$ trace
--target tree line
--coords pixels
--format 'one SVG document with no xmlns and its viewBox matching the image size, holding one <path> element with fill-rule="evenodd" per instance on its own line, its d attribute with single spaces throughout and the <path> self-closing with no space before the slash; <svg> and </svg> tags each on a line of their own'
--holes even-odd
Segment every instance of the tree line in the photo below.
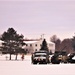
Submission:
<svg viewBox="0 0 75 75">
<path fill-rule="evenodd" d="M 75 52 L 75 36 L 72 37 L 74 38 L 70 38 L 64 39 L 62 41 L 58 38 L 56 37 L 58 36 L 54 35 L 50 38 L 50 41 L 55 43 L 55 50 L 58 51 L 65 51 L 67 53 L 71 53 Z"/>
<path fill-rule="evenodd" d="M 26 53 L 26 52 L 23 48 L 24 45 L 26 45 L 26 43 L 24 43 L 24 36 L 22 34 L 20 35 L 17 33 L 18 32 L 13 29 L 15 28 L 8 28 L 8 30 L 3 32 L 4 33 L 0 36 L 0 40 L 4 41 L 3 42 L 1 47 L 0 45 L 0 51 L 2 51 L 4 53 L 9 53 L 10 55 L 10 61 L 11 59 L 11 55 L 13 54 L 17 55 L 16 56 L 15 60 L 17 60 L 17 57 L 18 53 Z M 58 39 L 56 35 L 53 35 L 50 39 L 50 41 L 55 43 L 55 50 L 58 51 L 64 51 L 68 53 L 70 53 L 75 52 L 75 35 L 74 37 L 69 39 L 64 39 L 62 42 L 59 38 Z M 45 38 L 44 41 L 42 43 L 41 49 L 40 50 L 46 49 L 48 52 L 48 49 L 47 44 Z"/>
</svg>

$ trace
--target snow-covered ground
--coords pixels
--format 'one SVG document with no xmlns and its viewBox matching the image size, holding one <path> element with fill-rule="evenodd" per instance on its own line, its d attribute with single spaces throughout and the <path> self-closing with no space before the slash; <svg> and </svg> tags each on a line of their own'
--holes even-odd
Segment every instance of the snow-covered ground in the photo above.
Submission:
<svg viewBox="0 0 75 75">
<path fill-rule="evenodd" d="M 61 64 L 57 65 L 51 64 L 46 64 L 48 65 L 43 64 L 39 65 L 40 64 L 35 65 L 31 64 L 31 56 L 29 55 L 25 55 L 25 58 L 23 62 L 21 59 L 21 55 L 18 56 L 18 61 L 13 60 L 16 58 L 14 57 L 16 56 L 12 55 L 12 60 L 11 61 L 7 59 L 6 61 L 6 56 L 9 57 L 9 55 L 3 55 L 1 56 L 0 54 L 0 75 L 75 75 L 75 64 Z"/>
</svg>

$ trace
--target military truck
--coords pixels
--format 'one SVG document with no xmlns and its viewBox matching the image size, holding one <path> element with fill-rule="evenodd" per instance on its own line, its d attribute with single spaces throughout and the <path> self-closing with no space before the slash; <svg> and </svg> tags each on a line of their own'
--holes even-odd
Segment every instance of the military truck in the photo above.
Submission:
<svg viewBox="0 0 75 75">
<path fill-rule="evenodd" d="M 33 53 L 31 57 L 31 61 L 33 64 L 37 64 L 37 63 L 41 64 L 45 64 L 49 63 L 49 56 L 48 52 L 44 50 L 39 50 L 41 51 L 37 51 Z"/>
<path fill-rule="evenodd" d="M 54 64 L 59 64 L 61 60 L 61 56 L 60 59 L 58 59 L 59 57 L 59 53 L 55 52 L 51 58 L 51 63 Z"/>
</svg>

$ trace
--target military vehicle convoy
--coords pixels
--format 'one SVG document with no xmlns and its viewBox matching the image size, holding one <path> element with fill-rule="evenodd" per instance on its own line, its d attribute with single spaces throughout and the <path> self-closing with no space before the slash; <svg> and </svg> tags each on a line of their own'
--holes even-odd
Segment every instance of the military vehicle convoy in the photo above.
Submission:
<svg viewBox="0 0 75 75">
<path fill-rule="evenodd" d="M 39 51 L 37 51 L 32 54 L 31 58 L 32 64 L 39 64 L 37 63 L 42 64 L 50 64 L 48 63 L 54 64 L 67 63 L 75 63 L 75 53 L 72 53 L 68 55 L 67 56 L 66 52 L 59 52 L 55 51 L 55 53 L 51 55 L 49 55 L 49 53 L 47 51 L 43 50 Z"/>
</svg>

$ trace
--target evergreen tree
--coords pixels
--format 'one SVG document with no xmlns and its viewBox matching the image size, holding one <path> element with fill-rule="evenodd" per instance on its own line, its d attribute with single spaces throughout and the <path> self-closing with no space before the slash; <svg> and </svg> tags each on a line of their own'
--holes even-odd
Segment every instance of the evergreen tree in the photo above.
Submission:
<svg viewBox="0 0 75 75">
<path fill-rule="evenodd" d="M 44 39 L 42 43 L 41 48 L 40 50 L 44 50 L 49 51 L 48 49 L 46 40 Z"/>
<path fill-rule="evenodd" d="M 72 40 L 72 45 L 74 52 L 75 50 L 75 35 Z"/>
<path fill-rule="evenodd" d="M 2 47 L 1 47 L 4 53 L 5 52 L 10 54 L 10 59 L 11 61 L 11 56 L 13 53 L 17 55 L 16 56 L 15 60 L 17 60 L 17 56 L 19 52 L 20 53 L 22 49 L 22 53 L 23 51 L 22 46 L 26 45 L 25 44 L 23 41 L 23 35 L 21 35 L 17 34 L 17 33 L 13 28 L 9 28 L 6 32 L 3 33 L 1 38 L 0 39 L 5 42 L 2 43 Z"/>
</svg>

